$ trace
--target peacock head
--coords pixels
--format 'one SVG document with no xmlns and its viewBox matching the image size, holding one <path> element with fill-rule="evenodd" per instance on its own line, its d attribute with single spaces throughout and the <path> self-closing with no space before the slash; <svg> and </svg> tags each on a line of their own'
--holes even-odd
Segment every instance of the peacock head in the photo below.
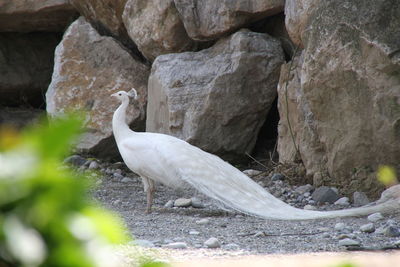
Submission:
<svg viewBox="0 0 400 267">
<path fill-rule="evenodd" d="M 129 101 L 129 97 L 131 97 L 135 100 L 137 99 L 138 95 L 137 96 L 137 92 L 133 87 L 129 92 L 123 91 L 119 91 L 113 94 L 110 95 L 114 97 L 115 97 L 122 102 L 124 99 L 128 99 Z"/>
</svg>

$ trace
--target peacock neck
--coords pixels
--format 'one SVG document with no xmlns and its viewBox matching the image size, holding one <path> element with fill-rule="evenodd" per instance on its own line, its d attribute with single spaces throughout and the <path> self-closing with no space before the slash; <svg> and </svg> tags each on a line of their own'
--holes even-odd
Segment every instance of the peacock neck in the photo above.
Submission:
<svg viewBox="0 0 400 267">
<path fill-rule="evenodd" d="M 114 135 L 117 142 L 127 136 L 133 132 L 129 127 L 126 122 L 126 110 L 128 106 L 129 100 L 130 99 L 123 99 L 122 103 L 121 104 L 114 113 L 113 116 L 112 124 L 113 130 Z"/>
</svg>

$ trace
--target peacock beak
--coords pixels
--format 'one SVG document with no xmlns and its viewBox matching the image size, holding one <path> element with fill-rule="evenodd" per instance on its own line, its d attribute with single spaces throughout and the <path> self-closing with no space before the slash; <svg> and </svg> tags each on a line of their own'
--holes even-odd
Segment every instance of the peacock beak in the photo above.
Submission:
<svg viewBox="0 0 400 267">
<path fill-rule="evenodd" d="M 117 96 L 116 93 L 114 93 L 109 96 L 116 97 Z"/>
</svg>

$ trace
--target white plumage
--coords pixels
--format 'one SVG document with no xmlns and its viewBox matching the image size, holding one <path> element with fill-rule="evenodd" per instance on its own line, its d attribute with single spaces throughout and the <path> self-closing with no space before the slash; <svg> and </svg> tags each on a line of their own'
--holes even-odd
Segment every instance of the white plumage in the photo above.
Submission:
<svg viewBox="0 0 400 267">
<path fill-rule="evenodd" d="M 365 215 L 377 212 L 392 212 L 399 211 L 400 205 L 400 185 L 394 186 L 385 191 L 376 205 L 336 211 L 313 211 L 298 209 L 287 204 L 276 198 L 236 168 L 216 156 L 206 152 L 179 139 L 165 134 L 135 132 L 130 130 L 125 120 L 126 112 L 129 102 L 129 97 L 137 97 L 137 92 L 133 89 L 129 93 L 120 91 L 112 95 L 121 101 L 121 104 L 115 112 L 112 121 L 114 134 L 121 156 L 129 169 L 141 176 L 147 196 L 147 212 L 150 212 L 155 188 L 154 181 L 159 182 L 171 187 L 179 188 L 189 185 L 208 196 L 219 201 L 231 208 L 244 213 L 268 219 L 297 220 Z"/>
</svg>

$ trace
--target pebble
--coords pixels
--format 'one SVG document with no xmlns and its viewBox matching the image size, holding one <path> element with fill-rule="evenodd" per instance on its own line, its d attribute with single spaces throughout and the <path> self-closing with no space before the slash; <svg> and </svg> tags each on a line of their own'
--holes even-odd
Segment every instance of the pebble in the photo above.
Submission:
<svg viewBox="0 0 400 267">
<path fill-rule="evenodd" d="M 320 186 L 322 187 L 319 187 L 313 192 L 312 197 L 316 202 L 323 203 L 327 202 L 332 204 L 333 203 L 340 198 L 338 194 L 330 187 L 324 186 Z"/>
<path fill-rule="evenodd" d="M 141 239 L 137 239 L 133 241 L 133 244 L 135 244 L 139 246 L 144 247 L 150 248 L 155 247 L 155 244 L 152 242 L 148 240 Z"/>
<path fill-rule="evenodd" d="M 366 205 L 370 203 L 370 201 L 366 194 L 363 192 L 361 192 L 357 191 L 353 193 L 353 202 L 355 206 L 362 206 Z"/>
<path fill-rule="evenodd" d="M 209 248 L 219 248 L 221 245 L 218 239 L 214 237 L 209 238 L 206 242 L 205 240 L 204 244 L 205 246 Z"/>
<path fill-rule="evenodd" d="M 184 249 L 188 248 L 188 245 L 184 242 L 171 242 L 173 243 L 169 243 L 165 245 L 162 246 L 166 248 L 177 249 Z"/>
<path fill-rule="evenodd" d="M 70 164 L 75 166 L 78 167 L 79 167 L 85 164 L 87 161 L 86 159 L 78 155 L 72 155 L 64 159 L 64 163 Z"/>
<path fill-rule="evenodd" d="M 192 207 L 197 208 L 205 208 L 205 206 L 201 201 L 200 199 L 196 197 L 192 197 L 191 199 L 191 203 Z"/>
<path fill-rule="evenodd" d="M 205 225 L 210 223 L 210 220 L 206 218 L 202 218 L 204 219 L 197 220 L 195 223 L 199 225 Z"/>
<path fill-rule="evenodd" d="M 393 226 L 389 226 L 384 229 L 384 235 L 390 237 L 398 237 L 400 236 L 400 232 L 399 228 Z"/>
<path fill-rule="evenodd" d="M 263 231 L 259 231 L 257 232 L 252 236 L 257 237 L 265 236 L 265 233 Z"/>
<path fill-rule="evenodd" d="M 120 180 L 121 180 L 125 177 L 124 176 L 117 172 L 114 172 L 113 175 L 114 178 Z"/>
<path fill-rule="evenodd" d="M 280 181 L 284 179 L 284 175 L 283 175 L 279 173 L 274 173 L 271 177 L 271 181 Z"/>
<path fill-rule="evenodd" d="M 339 246 L 360 246 L 360 242 L 356 240 L 348 238 L 341 240 L 338 242 Z"/>
<path fill-rule="evenodd" d="M 340 222 L 341 223 L 336 223 L 334 227 L 335 230 L 338 231 L 342 231 L 344 230 L 346 226 L 345 224 Z"/>
<path fill-rule="evenodd" d="M 88 169 L 93 169 L 91 170 L 95 169 L 98 169 L 99 168 L 99 164 L 95 161 L 91 161 L 88 167 Z"/>
<path fill-rule="evenodd" d="M 189 234 L 192 235 L 199 235 L 200 233 L 200 232 L 193 230 L 189 231 Z"/>
<path fill-rule="evenodd" d="M 252 169 L 246 169 L 248 170 L 244 170 L 243 173 L 248 176 L 253 177 L 261 174 L 263 172 L 261 171 L 260 171 Z"/>
<path fill-rule="evenodd" d="M 295 192 L 300 193 L 298 194 L 305 195 L 307 192 L 309 196 L 310 191 L 311 192 L 314 189 L 312 185 L 308 184 L 305 185 L 299 186 L 295 189 Z"/>
<path fill-rule="evenodd" d="M 174 206 L 174 201 L 172 200 L 168 200 L 166 204 L 163 206 L 166 208 L 173 208 Z"/>
<path fill-rule="evenodd" d="M 360 227 L 360 231 L 363 232 L 367 233 L 371 233 L 375 231 L 375 227 L 373 223 L 367 223 L 369 224 L 365 224 Z"/>
<path fill-rule="evenodd" d="M 370 222 L 376 222 L 383 219 L 384 218 L 382 214 L 379 212 L 375 213 L 374 213 L 370 215 L 367 217 Z"/>
<path fill-rule="evenodd" d="M 344 206 L 348 206 L 350 205 L 349 198 L 347 197 L 343 197 L 334 202 L 335 205 Z"/>
<path fill-rule="evenodd" d="M 123 177 L 125 178 L 122 178 L 121 182 L 124 183 L 128 183 L 132 182 L 132 179 L 127 177 Z"/>
<path fill-rule="evenodd" d="M 188 207 L 192 205 L 192 200 L 190 199 L 183 198 L 179 198 L 174 201 L 174 206 L 177 207 Z"/>
</svg>

